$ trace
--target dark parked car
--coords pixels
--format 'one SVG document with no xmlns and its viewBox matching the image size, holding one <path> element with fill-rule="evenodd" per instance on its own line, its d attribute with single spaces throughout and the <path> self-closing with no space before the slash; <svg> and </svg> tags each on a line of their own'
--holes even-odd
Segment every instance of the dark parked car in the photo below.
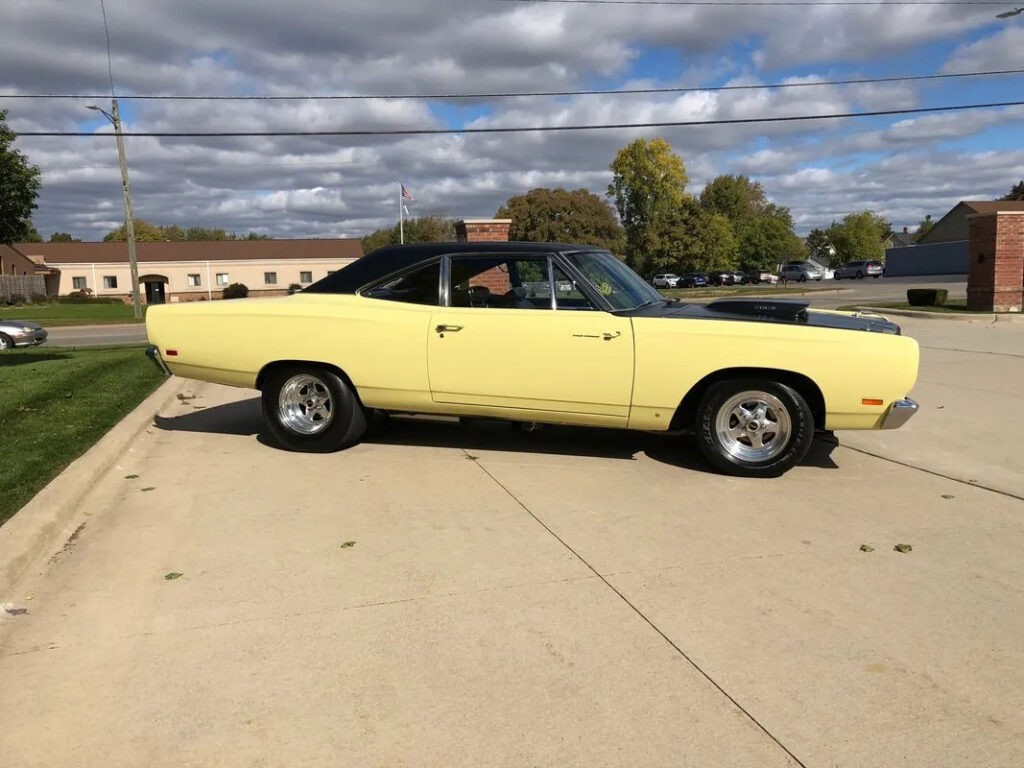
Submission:
<svg viewBox="0 0 1024 768">
<path fill-rule="evenodd" d="M 861 279 L 868 276 L 879 278 L 884 274 L 884 268 L 882 263 L 877 260 L 860 260 L 850 262 L 836 269 L 834 277 L 836 280 L 849 278 L 850 279 Z"/>
<path fill-rule="evenodd" d="M 706 287 L 709 283 L 708 279 L 703 273 L 687 273 L 680 276 L 676 287 L 685 288 Z"/>
<path fill-rule="evenodd" d="M 708 274 L 708 279 L 711 284 L 718 286 L 732 285 L 736 283 L 736 274 L 730 271 L 716 271 Z"/>
<path fill-rule="evenodd" d="M 763 283 L 776 284 L 778 281 L 778 276 L 770 272 L 764 271 L 755 271 L 744 274 L 743 281 L 746 284 L 750 284 L 755 285 Z"/>
</svg>

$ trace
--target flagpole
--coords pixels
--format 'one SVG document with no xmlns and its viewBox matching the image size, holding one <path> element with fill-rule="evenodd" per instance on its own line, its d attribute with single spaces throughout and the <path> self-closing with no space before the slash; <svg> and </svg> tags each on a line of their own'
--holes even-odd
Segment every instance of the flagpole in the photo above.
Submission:
<svg viewBox="0 0 1024 768">
<path fill-rule="evenodd" d="M 398 196 L 399 207 L 400 223 L 400 244 L 404 244 L 404 225 L 403 210 L 402 187 L 401 181 Z"/>
</svg>

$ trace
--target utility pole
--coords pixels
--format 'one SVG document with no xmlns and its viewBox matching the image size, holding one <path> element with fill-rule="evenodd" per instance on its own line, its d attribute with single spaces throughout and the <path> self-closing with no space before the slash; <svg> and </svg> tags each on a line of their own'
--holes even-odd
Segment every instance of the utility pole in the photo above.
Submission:
<svg viewBox="0 0 1024 768">
<path fill-rule="evenodd" d="M 116 137 L 125 208 L 125 217 L 128 251 L 131 274 L 133 307 L 135 320 L 142 320 L 142 309 L 140 293 L 138 267 L 136 255 L 136 244 L 130 186 L 118 102 L 116 98 L 112 98 L 112 113 L 107 112 L 99 107 L 94 105 L 88 108 L 102 113 L 113 125 Z"/>
</svg>

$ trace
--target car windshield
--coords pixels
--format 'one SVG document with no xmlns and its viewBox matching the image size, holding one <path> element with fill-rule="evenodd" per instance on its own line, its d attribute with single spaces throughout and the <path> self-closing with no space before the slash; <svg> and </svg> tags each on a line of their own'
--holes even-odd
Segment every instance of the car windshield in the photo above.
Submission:
<svg viewBox="0 0 1024 768">
<path fill-rule="evenodd" d="M 585 276 L 609 303 L 614 310 L 629 310 L 664 301 L 665 297 L 642 279 L 621 261 L 608 252 L 584 252 L 567 254 L 565 258 Z"/>
</svg>

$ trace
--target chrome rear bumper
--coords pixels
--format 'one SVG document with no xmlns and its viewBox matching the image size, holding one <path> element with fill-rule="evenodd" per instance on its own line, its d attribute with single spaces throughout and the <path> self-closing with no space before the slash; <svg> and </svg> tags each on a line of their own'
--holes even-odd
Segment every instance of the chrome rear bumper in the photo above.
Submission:
<svg viewBox="0 0 1024 768">
<path fill-rule="evenodd" d="M 153 361 L 163 373 L 168 376 L 173 375 L 160 356 L 159 350 L 156 346 L 150 346 L 146 349 L 146 355 Z"/>
<path fill-rule="evenodd" d="M 904 425 L 919 409 L 919 404 L 915 401 L 909 398 L 906 398 L 895 401 L 890 407 L 882 423 L 882 429 L 896 429 Z"/>
</svg>

